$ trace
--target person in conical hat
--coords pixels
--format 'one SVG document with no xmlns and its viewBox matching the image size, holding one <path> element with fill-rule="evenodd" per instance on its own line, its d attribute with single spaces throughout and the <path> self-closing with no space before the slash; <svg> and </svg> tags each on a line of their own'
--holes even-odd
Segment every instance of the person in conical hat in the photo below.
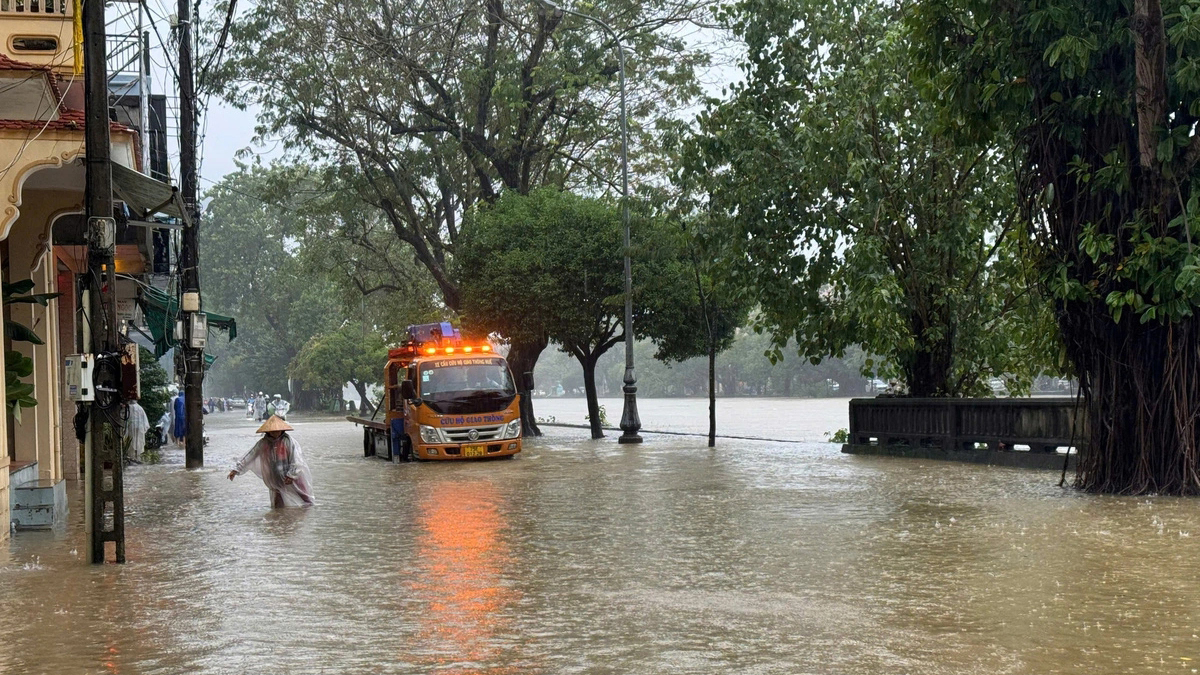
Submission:
<svg viewBox="0 0 1200 675">
<path fill-rule="evenodd" d="M 294 429 L 287 422 L 276 416 L 272 416 L 256 431 L 264 435 L 227 475 L 230 481 L 249 470 L 260 477 L 270 492 L 272 507 L 279 508 L 286 506 L 307 506 L 313 504 L 311 476 L 299 444 L 286 433 Z"/>
</svg>

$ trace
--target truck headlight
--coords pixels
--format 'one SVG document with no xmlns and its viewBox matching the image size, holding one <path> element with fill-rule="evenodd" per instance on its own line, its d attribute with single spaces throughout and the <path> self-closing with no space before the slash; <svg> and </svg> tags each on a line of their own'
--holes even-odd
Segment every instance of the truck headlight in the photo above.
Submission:
<svg viewBox="0 0 1200 675">
<path fill-rule="evenodd" d="M 424 443 L 444 443 L 440 429 L 425 425 L 420 425 L 419 430 L 421 438 Z"/>
<path fill-rule="evenodd" d="M 504 437 L 506 439 L 519 437 L 521 432 L 521 419 L 517 418 L 506 425 L 504 433 L 505 433 Z"/>
</svg>

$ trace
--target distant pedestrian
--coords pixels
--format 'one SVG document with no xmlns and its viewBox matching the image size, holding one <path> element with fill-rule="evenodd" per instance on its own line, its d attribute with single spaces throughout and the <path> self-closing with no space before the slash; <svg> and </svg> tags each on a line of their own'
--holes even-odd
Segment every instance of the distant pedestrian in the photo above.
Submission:
<svg viewBox="0 0 1200 675">
<path fill-rule="evenodd" d="M 173 402 L 173 434 L 177 445 L 183 445 L 187 432 L 186 401 L 183 392 L 179 392 L 176 396 Z"/>
<path fill-rule="evenodd" d="M 254 405 L 255 419 L 258 421 L 266 421 L 267 405 L 267 399 L 261 390 L 256 396 Z"/>
<path fill-rule="evenodd" d="M 287 400 L 282 398 L 280 394 L 275 394 L 270 406 L 272 410 L 272 414 L 280 417 L 285 420 L 290 408 L 290 404 Z"/>
<path fill-rule="evenodd" d="M 127 415 L 124 428 L 124 437 L 127 441 L 126 457 L 131 460 L 140 462 L 145 449 L 145 442 L 146 434 L 150 427 L 149 421 L 145 412 L 136 399 L 132 399 L 127 406 Z"/>
<path fill-rule="evenodd" d="M 307 506 L 313 504 L 310 470 L 304 460 L 299 444 L 286 433 L 294 429 L 280 418 L 273 416 L 258 429 L 257 433 L 265 434 L 227 475 L 230 481 L 249 470 L 259 476 L 270 492 L 272 507 L 277 508 L 288 506 Z"/>
<path fill-rule="evenodd" d="M 174 443 L 173 428 L 173 415 L 169 405 L 168 408 L 160 418 L 157 424 L 159 432 L 159 444 L 164 445 L 170 442 Z"/>
</svg>

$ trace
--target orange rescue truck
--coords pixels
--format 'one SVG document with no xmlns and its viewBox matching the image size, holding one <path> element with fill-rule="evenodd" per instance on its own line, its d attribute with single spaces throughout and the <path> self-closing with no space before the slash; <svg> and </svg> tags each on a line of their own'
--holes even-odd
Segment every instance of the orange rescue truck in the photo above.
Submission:
<svg viewBox="0 0 1200 675">
<path fill-rule="evenodd" d="M 364 455 L 399 461 L 511 457 L 520 452 L 522 443 L 518 393 L 508 363 L 485 342 L 469 342 L 449 323 L 409 326 L 407 339 L 401 346 L 390 350 L 384 374 L 385 392 L 382 402 L 371 419 L 347 417 L 364 428 Z"/>
</svg>

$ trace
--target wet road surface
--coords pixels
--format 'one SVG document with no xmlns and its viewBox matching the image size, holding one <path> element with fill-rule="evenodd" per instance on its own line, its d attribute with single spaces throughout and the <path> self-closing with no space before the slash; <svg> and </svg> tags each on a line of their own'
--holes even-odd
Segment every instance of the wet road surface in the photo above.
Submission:
<svg viewBox="0 0 1200 675">
<path fill-rule="evenodd" d="M 392 464 L 361 457 L 361 432 L 345 421 L 297 419 L 295 433 L 313 470 L 317 507 L 271 511 L 263 484 L 251 475 L 227 482 L 225 473 L 254 439 L 255 424 L 230 414 L 209 416 L 207 469 L 185 472 L 180 451 L 168 452 L 164 464 L 128 469 L 127 566 L 84 564 L 78 494 L 66 529 L 51 533 L 20 532 L 0 552 L 0 673 L 423 673 L 466 674 L 845 673 L 1190 673 L 1200 666 L 1200 503 L 1194 500 L 1097 498 L 1055 488 L 1057 475 L 1012 469 L 841 455 L 833 444 L 731 441 L 709 451 L 700 438 L 652 436 L 640 448 L 586 439 L 584 431 L 555 428 L 511 462 Z"/>
</svg>

